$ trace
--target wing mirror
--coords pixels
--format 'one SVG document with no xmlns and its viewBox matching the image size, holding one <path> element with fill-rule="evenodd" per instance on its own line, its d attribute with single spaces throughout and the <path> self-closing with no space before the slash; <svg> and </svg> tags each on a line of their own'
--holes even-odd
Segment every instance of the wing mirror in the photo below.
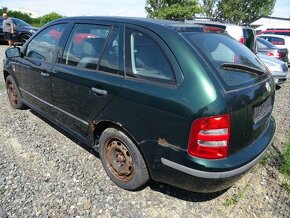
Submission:
<svg viewBox="0 0 290 218">
<path fill-rule="evenodd" d="M 21 57 L 21 52 L 19 47 L 14 47 L 12 48 L 8 48 L 5 52 L 6 57 L 9 58 L 14 58 Z"/>
</svg>

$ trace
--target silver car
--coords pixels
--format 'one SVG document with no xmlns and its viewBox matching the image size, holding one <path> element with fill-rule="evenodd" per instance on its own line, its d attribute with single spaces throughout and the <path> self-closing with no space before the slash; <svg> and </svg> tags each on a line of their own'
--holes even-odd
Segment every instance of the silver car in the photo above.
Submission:
<svg viewBox="0 0 290 218">
<path fill-rule="evenodd" d="M 282 84 L 287 80 L 288 74 L 288 67 L 286 63 L 282 61 L 272 57 L 259 53 L 257 55 L 264 63 L 268 68 L 272 74 L 275 80 L 275 82 L 277 85 L 281 85 Z"/>
</svg>

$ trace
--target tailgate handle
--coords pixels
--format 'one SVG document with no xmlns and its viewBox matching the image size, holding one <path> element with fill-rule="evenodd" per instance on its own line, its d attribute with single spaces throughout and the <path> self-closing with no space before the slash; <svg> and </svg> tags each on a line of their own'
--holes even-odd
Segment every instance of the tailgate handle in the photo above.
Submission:
<svg viewBox="0 0 290 218">
<path fill-rule="evenodd" d="M 45 78 L 49 77 L 50 75 L 50 74 L 45 72 L 41 72 L 41 76 Z"/>
<path fill-rule="evenodd" d="M 107 95 L 107 91 L 105 90 L 100 89 L 93 87 L 92 86 L 91 90 L 98 95 L 105 96 L 103 95 Z"/>
</svg>

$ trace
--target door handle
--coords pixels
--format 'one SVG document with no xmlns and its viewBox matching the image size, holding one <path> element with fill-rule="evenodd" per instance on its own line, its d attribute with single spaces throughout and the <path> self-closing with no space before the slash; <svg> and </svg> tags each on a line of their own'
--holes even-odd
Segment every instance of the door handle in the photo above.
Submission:
<svg viewBox="0 0 290 218">
<path fill-rule="evenodd" d="M 103 95 L 107 95 L 107 91 L 105 90 L 100 89 L 93 87 L 92 86 L 91 90 L 98 95 L 105 96 Z"/>
<path fill-rule="evenodd" d="M 41 72 L 41 76 L 45 78 L 49 77 L 51 75 L 49 73 Z"/>
</svg>

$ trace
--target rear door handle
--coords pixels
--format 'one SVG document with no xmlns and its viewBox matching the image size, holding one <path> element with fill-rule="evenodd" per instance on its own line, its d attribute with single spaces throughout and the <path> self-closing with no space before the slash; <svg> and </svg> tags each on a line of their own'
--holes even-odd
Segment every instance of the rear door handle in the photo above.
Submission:
<svg viewBox="0 0 290 218">
<path fill-rule="evenodd" d="M 105 96 L 103 95 L 107 95 L 107 91 L 105 90 L 100 89 L 93 87 L 92 86 L 91 90 L 98 95 Z"/>
<path fill-rule="evenodd" d="M 41 72 L 42 77 L 46 78 L 50 76 L 50 74 L 49 73 Z"/>
</svg>

